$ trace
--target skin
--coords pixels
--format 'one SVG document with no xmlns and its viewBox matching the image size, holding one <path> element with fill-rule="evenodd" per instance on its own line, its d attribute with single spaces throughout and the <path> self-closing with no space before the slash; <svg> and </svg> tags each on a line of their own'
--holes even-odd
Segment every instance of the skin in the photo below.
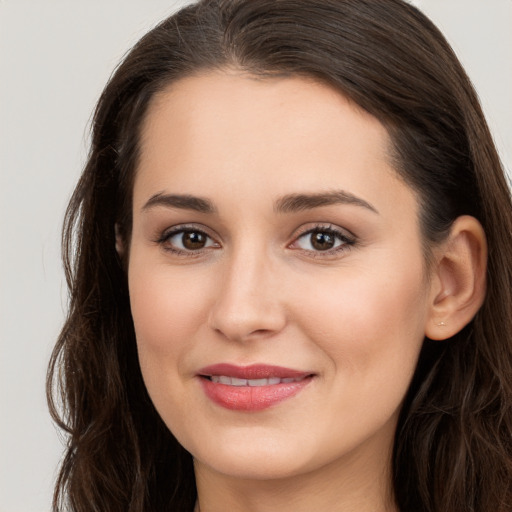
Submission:
<svg viewBox="0 0 512 512">
<path fill-rule="evenodd" d="M 204 512 L 226 511 L 306 511 L 317 510 L 371 512 L 396 510 L 390 489 L 390 459 L 398 413 L 415 368 L 425 333 L 442 338 L 459 325 L 435 326 L 446 318 L 443 274 L 427 275 L 418 220 L 418 203 L 414 192 L 401 180 L 388 162 L 389 134 L 378 121 L 327 86 L 301 78 L 257 79 L 232 70 L 198 75 L 178 81 L 153 99 L 142 131 L 141 155 L 134 185 L 133 223 L 128 270 L 131 304 L 142 373 L 151 398 L 168 428 L 194 457 L 200 509 Z M 310 383 L 296 396 L 258 412 L 230 411 L 212 402 L 203 391 L 198 374 L 200 367 L 226 362 L 244 366 L 255 363 L 279 365 L 315 374 Z M 351 199 L 293 211 L 278 211 L 283 197 L 295 194 L 324 194 L 343 190 Z M 159 201 L 163 194 L 191 195 L 209 200 L 215 211 L 203 212 Z M 327 227 L 340 233 L 333 250 L 321 251 L 311 245 L 311 228 L 324 233 Z M 170 228 L 184 228 L 208 235 L 203 249 L 185 249 L 181 232 L 170 236 Z"/>
</svg>

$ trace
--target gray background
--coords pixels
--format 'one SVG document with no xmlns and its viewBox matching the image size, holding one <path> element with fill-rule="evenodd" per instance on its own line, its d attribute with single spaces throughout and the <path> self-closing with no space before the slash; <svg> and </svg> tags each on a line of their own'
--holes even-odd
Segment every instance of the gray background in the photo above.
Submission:
<svg viewBox="0 0 512 512">
<path fill-rule="evenodd" d="M 64 210 L 86 156 L 88 140 L 88 124 L 96 99 L 114 67 L 132 44 L 155 23 L 186 1 L 165 0 L 0 0 L 0 512 L 41 512 L 49 510 L 55 470 L 62 451 L 60 440 L 47 412 L 44 393 L 46 365 L 66 309 L 66 290 L 60 263 L 59 235 Z M 424 10 L 445 33 L 464 64 L 478 91 L 501 154 L 510 174 L 512 165 L 512 0 L 415 0 L 415 4 Z"/>
</svg>

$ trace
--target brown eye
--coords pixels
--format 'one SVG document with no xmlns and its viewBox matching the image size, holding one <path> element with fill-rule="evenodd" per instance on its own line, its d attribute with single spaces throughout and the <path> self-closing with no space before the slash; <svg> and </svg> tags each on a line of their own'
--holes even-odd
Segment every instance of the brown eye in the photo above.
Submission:
<svg viewBox="0 0 512 512">
<path fill-rule="evenodd" d="M 296 239 L 293 245 L 294 247 L 314 253 L 342 250 L 354 244 L 355 240 L 349 237 L 342 231 L 332 227 L 326 228 L 317 227 L 304 233 Z"/>
<path fill-rule="evenodd" d="M 331 234 L 326 232 L 315 232 L 310 234 L 310 240 L 311 246 L 315 249 L 319 251 L 323 251 L 331 249 L 334 247 L 336 241 L 335 237 Z"/>
<path fill-rule="evenodd" d="M 189 232 L 184 232 L 182 235 L 182 244 L 185 249 L 192 250 L 196 250 L 201 249 L 205 247 L 207 241 L 207 237 L 205 234 L 198 232 L 191 231 Z"/>
<path fill-rule="evenodd" d="M 197 252 L 212 247 L 219 247 L 217 243 L 209 236 L 205 233 L 199 230 L 187 229 L 177 229 L 169 233 L 163 235 L 159 242 L 165 249 L 171 252 L 181 253 L 188 252 Z"/>
</svg>

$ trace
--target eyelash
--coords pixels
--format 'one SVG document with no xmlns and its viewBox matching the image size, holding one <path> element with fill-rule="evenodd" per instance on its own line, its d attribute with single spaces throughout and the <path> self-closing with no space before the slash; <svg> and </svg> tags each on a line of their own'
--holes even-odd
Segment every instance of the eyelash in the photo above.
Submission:
<svg viewBox="0 0 512 512">
<path fill-rule="evenodd" d="M 158 244 L 166 251 L 178 256 L 191 257 L 198 257 L 212 248 L 218 248 L 219 244 L 205 231 L 195 226 L 179 225 L 165 231 L 154 241 Z M 294 241 L 286 247 L 290 248 L 299 242 L 298 241 L 309 235 L 316 233 L 320 233 L 330 235 L 335 239 L 335 243 L 341 242 L 330 249 L 322 250 L 305 249 L 298 247 L 294 249 L 302 252 L 313 258 L 330 257 L 335 256 L 348 250 L 356 244 L 356 237 L 351 234 L 347 235 L 346 231 L 335 227 L 331 225 L 322 225 L 318 224 L 294 236 Z M 212 245 L 200 248 L 196 250 L 191 249 L 185 250 L 170 245 L 170 241 L 175 235 L 183 235 L 187 233 L 193 233 L 204 237 L 208 240 L 213 241 Z"/>
<path fill-rule="evenodd" d="M 352 233 L 348 234 L 346 230 L 342 230 L 331 225 L 317 225 L 304 231 L 295 236 L 294 241 L 290 246 L 297 244 L 298 241 L 303 238 L 316 233 L 326 234 L 331 236 L 335 239 L 335 243 L 339 241 L 339 245 L 327 250 L 316 250 L 296 248 L 314 258 L 331 257 L 336 256 L 348 250 L 356 244 L 356 238 Z"/>
<path fill-rule="evenodd" d="M 212 246 L 205 247 L 197 250 L 185 250 L 174 247 L 170 244 L 170 240 L 175 236 L 181 234 L 182 236 L 187 233 L 192 233 L 204 236 L 208 240 L 213 241 L 213 237 L 209 235 L 206 231 L 195 226 L 179 225 L 164 231 L 156 241 L 157 244 L 161 245 L 164 250 L 179 256 L 190 257 L 197 257 L 201 255 Z"/>
</svg>

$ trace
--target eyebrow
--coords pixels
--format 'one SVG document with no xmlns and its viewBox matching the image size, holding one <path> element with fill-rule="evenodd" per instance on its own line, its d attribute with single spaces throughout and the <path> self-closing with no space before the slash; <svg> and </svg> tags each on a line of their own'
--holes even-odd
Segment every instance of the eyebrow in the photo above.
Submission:
<svg viewBox="0 0 512 512">
<path fill-rule="evenodd" d="M 366 201 L 348 192 L 341 190 L 323 193 L 303 194 L 292 194 L 284 196 L 277 201 L 274 208 L 277 213 L 291 213 L 330 205 L 343 204 L 354 205 L 365 208 L 377 214 L 379 213 L 375 207 Z"/>
<path fill-rule="evenodd" d="M 365 200 L 343 190 L 337 191 L 307 194 L 292 194 L 286 195 L 280 198 L 275 202 L 274 209 L 276 213 L 292 213 L 320 207 L 341 204 L 355 205 L 361 207 L 378 214 L 377 209 Z M 212 214 L 217 213 L 217 209 L 209 199 L 190 195 L 172 194 L 166 194 L 162 192 L 154 195 L 144 204 L 141 211 L 146 211 L 158 206 L 190 210 L 208 214 Z"/>
<path fill-rule="evenodd" d="M 162 206 L 170 208 L 174 208 L 190 210 L 209 214 L 216 213 L 217 209 L 209 199 L 189 195 L 171 194 L 157 193 L 150 198 L 142 207 L 142 211 L 146 211 L 158 206 Z"/>
</svg>

